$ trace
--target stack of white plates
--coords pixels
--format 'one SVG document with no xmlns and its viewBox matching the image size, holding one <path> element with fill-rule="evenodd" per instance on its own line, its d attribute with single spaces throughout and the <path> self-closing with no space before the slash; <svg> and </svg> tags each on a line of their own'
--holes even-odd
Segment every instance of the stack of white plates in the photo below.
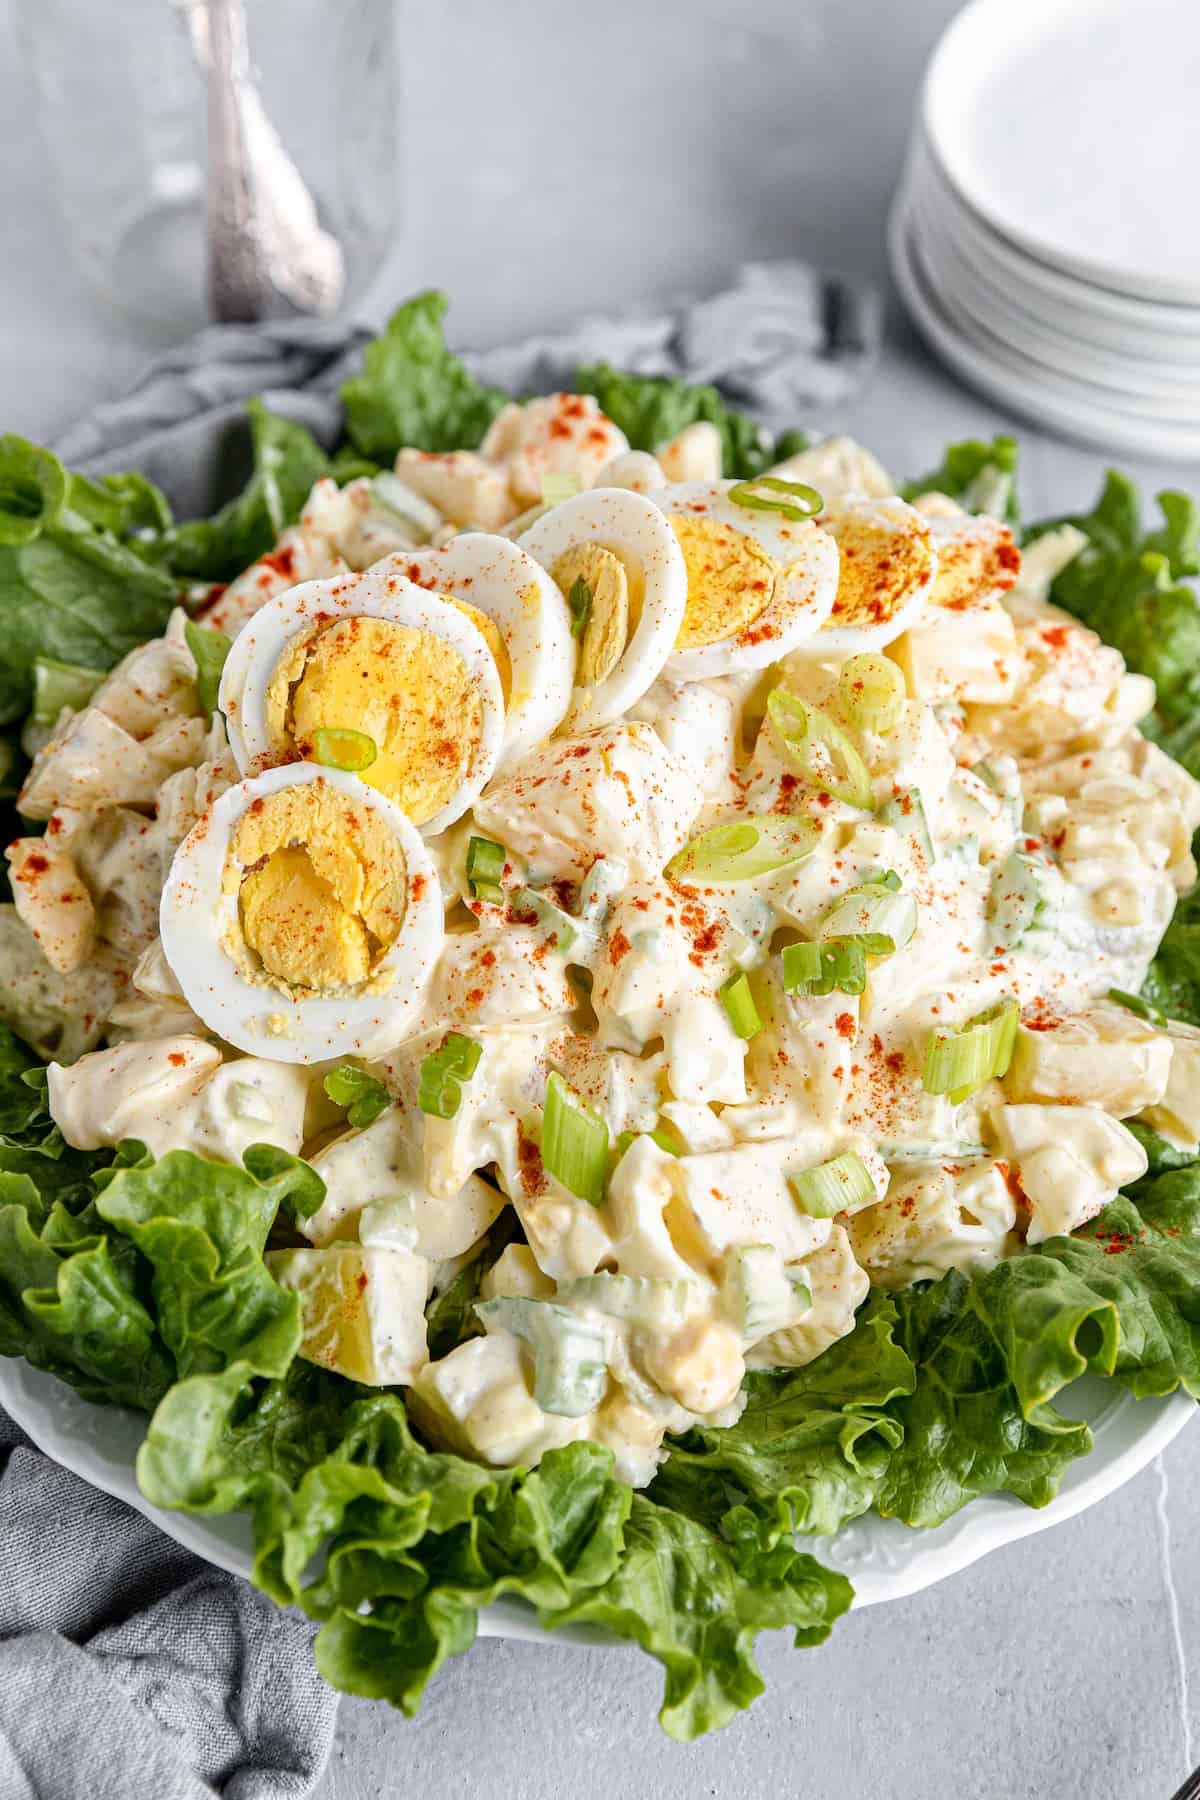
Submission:
<svg viewBox="0 0 1200 1800">
<path fill-rule="evenodd" d="M 1200 0 L 972 0 L 943 36 L 929 67 L 905 173 L 890 218 L 890 260 L 905 303 L 932 346 L 959 374 L 1005 406 L 1086 441 L 1153 456 L 1200 459 L 1200 13 Z"/>
</svg>

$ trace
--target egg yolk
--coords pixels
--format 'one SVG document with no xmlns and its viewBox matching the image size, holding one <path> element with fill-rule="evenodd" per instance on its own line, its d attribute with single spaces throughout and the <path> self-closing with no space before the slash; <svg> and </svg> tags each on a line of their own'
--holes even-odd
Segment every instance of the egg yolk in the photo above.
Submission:
<svg viewBox="0 0 1200 1800">
<path fill-rule="evenodd" d="M 336 993 L 366 983 L 399 933 L 408 899 L 404 853 L 383 823 L 350 797 L 320 780 L 279 791 L 254 803 L 242 817 L 232 838 L 224 882 L 237 891 L 239 936 L 226 945 L 232 957 L 252 979 L 266 979 L 290 991 Z"/>
<path fill-rule="evenodd" d="M 829 624 L 833 626 L 885 624 L 890 619 L 928 578 L 934 561 L 929 528 L 882 527 L 860 518 L 836 516 L 819 521 L 838 543 L 840 563 L 838 588 Z"/>
<path fill-rule="evenodd" d="M 496 621 L 487 614 L 469 603 L 451 595 L 442 596 L 474 624 L 483 637 L 496 665 L 506 709 L 510 701 L 512 686 L 512 665 L 507 647 Z"/>
<path fill-rule="evenodd" d="M 1013 586 L 1020 569 L 1020 553 L 1007 529 L 999 529 L 989 520 L 940 539 L 937 546 L 938 568 L 929 596 L 929 604 L 957 611 L 968 610 L 980 603 L 980 596 L 989 599 Z"/>
<path fill-rule="evenodd" d="M 581 596 L 583 609 L 577 618 L 573 613 L 573 630 L 578 639 L 579 649 L 575 680 L 577 686 L 592 687 L 606 678 L 620 661 L 640 612 L 641 583 L 630 579 L 631 570 L 613 551 L 598 543 L 586 542 L 574 545 L 555 561 L 551 574 L 570 607 L 576 607 L 572 595 Z"/>
<path fill-rule="evenodd" d="M 680 649 L 706 646 L 725 641 L 750 627 L 769 608 L 774 598 L 778 573 L 777 565 L 754 539 L 725 522 L 710 518 L 675 516 L 670 520 L 683 552 L 688 574 L 688 600 L 676 643 Z"/>
<path fill-rule="evenodd" d="M 282 751 L 292 746 L 303 756 L 312 756 L 316 730 L 349 728 L 370 736 L 377 748 L 376 758 L 359 778 L 392 799 L 416 824 L 425 822 L 445 806 L 470 772 L 482 734 L 482 703 L 476 686 L 456 649 L 434 633 L 359 614 L 334 623 L 287 654 L 276 669 L 268 693 L 268 719 Z"/>
<path fill-rule="evenodd" d="M 272 852 L 262 865 L 250 873 L 242 885 L 239 898 L 242 933 L 268 973 L 289 986 L 321 991 L 359 984 L 369 977 L 371 962 L 369 938 L 361 919 L 341 906 L 332 885 L 316 872 L 305 848 L 290 846 Z"/>
</svg>

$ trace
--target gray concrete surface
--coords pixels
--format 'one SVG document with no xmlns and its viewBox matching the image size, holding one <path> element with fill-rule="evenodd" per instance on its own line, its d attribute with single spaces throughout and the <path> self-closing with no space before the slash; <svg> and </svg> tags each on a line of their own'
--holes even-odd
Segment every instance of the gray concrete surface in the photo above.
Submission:
<svg viewBox="0 0 1200 1800">
<path fill-rule="evenodd" d="M 778 1637 L 761 1645 L 768 1693 L 723 1735 L 681 1750 L 653 1724 L 660 1679 L 638 1654 L 483 1642 L 436 1682 L 416 1722 L 349 1700 L 319 1800 L 493 1800 L 679 1800 L 784 1797 L 824 1800 L 1166 1800 L 1200 1753 L 1200 1556 L 1196 1534 L 1200 1431 L 1191 1427 L 1157 1465 L 1084 1517 L 990 1557 L 955 1579 L 907 1601 L 851 1617 L 822 1650 L 794 1652 Z M 715 276 L 742 256 L 789 252 L 883 279 L 882 226 L 924 57 L 954 7 L 951 0 L 759 0 L 752 10 L 704 0 L 612 0 L 601 10 L 539 0 L 408 2 L 403 18 L 406 218 L 366 310 L 376 318 L 412 287 L 436 281 L 452 291 L 457 337 L 482 344 L 574 313 Z M 87 294 L 67 257 L 11 36 L 16 0 L 0 0 L 0 155 L 5 171 L 4 252 L 0 272 L 0 426 L 42 435 L 132 378 L 147 355 Z M 1025 443 L 1024 489 L 1031 506 L 1066 509 L 1094 492 L 1104 459 L 1009 420 L 939 371 L 897 317 L 876 381 L 840 419 L 902 471 L 925 467 L 948 437 L 1016 425 Z M 1134 468 L 1150 486 L 1196 479 L 1196 469 Z"/>
</svg>

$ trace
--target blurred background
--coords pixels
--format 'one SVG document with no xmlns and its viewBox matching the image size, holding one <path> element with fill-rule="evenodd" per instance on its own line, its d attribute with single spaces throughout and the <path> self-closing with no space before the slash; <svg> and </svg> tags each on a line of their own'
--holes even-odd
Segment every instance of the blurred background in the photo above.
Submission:
<svg viewBox="0 0 1200 1800">
<path fill-rule="evenodd" d="M 415 287 L 437 284 L 452 294 L 451 330 L 456 343 L 482 346 L 598 308 L 715 282 L 743 258 L 800 253 L 821 267 L 885 277 L 884 226 L 924 61 L 955 8 L 954 0 L 908 0 L 889 10 L 870 0 L 759 0 L 743 21 L 715 0 L 612 0 L 602 9 L 567 8 L 548 0 L 454 0 L 433 7 L 406 0 L 397 17 L 397 218 L 391 247 L 356 309 L 374 323 Z M 0 132 L 6 188 L 0 395 L 6 427 L 45 438 L 95 400 L 121 392 L 144 365 L 152 346 L 124 317 L 104 310 L 68 247 L 29 73 L 15 47 L 26 0 L 0 0 Z M 63 62 L 87 57 L 73 19 L 92 10 L 72 0 L 28 0 L 43 37 L 59 32 Z M 316 40 L 320 6 L 301 7 Z"/>
</svg>

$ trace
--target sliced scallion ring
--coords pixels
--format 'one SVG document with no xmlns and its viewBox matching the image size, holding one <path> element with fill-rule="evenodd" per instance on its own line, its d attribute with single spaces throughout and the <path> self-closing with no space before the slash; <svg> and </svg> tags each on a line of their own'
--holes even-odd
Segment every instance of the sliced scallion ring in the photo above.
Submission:
<svg viewBox="0 0 1200 1800">
<path fill-rule="evenodd" d="M 935 861 L 935 849 L 919 790 L 914 788 L 902 790 L 886 801 L 879 811 L 880 820 L 895 829 L 900 836 L 908 838 L 928 867 Z"/>
<path fill-rule="evenodd" d="M 1107 991 L 1107 998 L 1131 1013 L 1159 1029 L 1166 1030 L 1169 1025 L 1169 1019 L 1161 1010 L 1139 996 L 1120 989 L 1112 988 Z"/>
<path fill-rule="evenodd" d="M 934 1095 L 948 1095 L 953 1104 L 958 1104 L 990 1080 L 1002 1078 L 1007 1072 L 1014 1052 L 1020 1007 L 1015 999 L 1008 999 L 978 1015 L 959 1029 L 939 1029 L 934 1032 L 927 1047 L 922 1074 L 923 1090 Z"/>
<path fill-rule="evenodd" d="M 378 746 L 369 735 L 349 728 L 319 727 L 313 732 L 313 749 L 315 761 L 323 766 L 335 768 L 346 772 L 359 773 L 370 767 L 378 757 Z"/>
<path fill-rule="evenodd" d="M 586 628 L 590 614 L 593 600 L 592 589 L 580 575 L 573 581 L 567 596 L 567 601 L 570 613 L 570 628 L 572 637 L 579 639 Z"/>
<path fill-rule="evenodd" d="M 548 1078 L 543 1122 L 541 1153 L 544 1168 L 575 1196 L 597 1206 L 603 1202 L 608 1172 L 609 1143 L 607 1127 L 555 1071 Z"/>
<path fill-rule="evenodd" d="M 449 1032 L 437 1051 L 427 1056 L 421 1064 L 417 1106 L 429 1116 L 445 1120 L 453 1118 L 459 1110 L 462 1085 L 471 1079 L 482 1056 L 482 1045 L 461 1033 Z"/>
<path fill-rule="evenodd" d="M 833 904 L 820 926 L 820 937 L 841 939 L 854 936 L 879 935 L 889 940 L 893 949 L 905 947 L 915 934 L 918 916 L 918 905 L 912 895 L 881 885 L 861 885 L 850 890 Z"/>
<path fill-rule="evenodd" d="M 844 716 L 856 728 L 885 734 L 894 727 L 902 715 L 906 698 L 906 689 L 903 674 L 897 665 L 885 656 L 867 652 L 851 656 L 840 670 L 838 681 L 838 700 Z"/>
<path fill-rule="evenodd" d="M 763 1022 L 757 1008 L 747 975 L 743 972 L 737 972 L 730 976 L 719 988 L 718 995 L 736 1035 L 743 1040 L 751 1040 L 762 1028 Z"/>
<path fill-rule="evenodd" d="M 582 481 L 577 474 L 569 472 L 549 472 L 542 475 L 541 484 L 541 499 L 544 506 L 552 507 L 582 491 Z"/>
<path fill-rule="evenodd" d="M 785 946 L 782 955 L 783 984 L 786 992 L 821 998 L 836 990 L 849 995 L 862 994 L 866 983 L 866 953 L 862 942 L 854 937 L 817 943 L 807 942 Z"/>
<path fill-rule="evenodd" d="M 823 510 L 824 501 L 819 492 L 807 484 L 791 482 L 781 478 L 766 475 L 738 483 L 728 491 L 727 499 L 730 503 L 751 510 L 778 512 L 791 521 L 800 522 L 813 518 Z M 776 493 L 787 498 L 772 498 Z"/>
<path fill-rule="evenodd" d="M 780 687 L 768 696 L 767 713 L 789 760 L 809 785 L 854 807 L 870 809 L 874 806 L 873 786 L 865 762 L 844 731 L 825 713 Z"/>
<path fill-rule="evenodd" d="M 728 824 L 718 824 L 687 843 L 666 866 L 667 878 L 678 881 L 738 882 L 769 874 L 804 859 L 811 853 L 819 833 L 809 819 L 798 816 L 767 815 L 747 818 Z"/>
<path fill-rule="evenodd" d="M 494 841 L 477 836 L 469 838 L 466 861 L 466 875 L 473 897 L 496 905 L 503 902 L 504 893 L 500 883 L 507 857 L 504 846 Z"/>
<path fill-rule="evenodd" d="M 852 1151 L 848 1151 L 810 1170 L 788 1176 L 788 1182 L 799 1209 L 813 1218 L 829 1219 L 844 1211 L 852 1211 L 871 1201 L 876 1193 L 874 1183 L 862 1158 Z"/>
</svg>

